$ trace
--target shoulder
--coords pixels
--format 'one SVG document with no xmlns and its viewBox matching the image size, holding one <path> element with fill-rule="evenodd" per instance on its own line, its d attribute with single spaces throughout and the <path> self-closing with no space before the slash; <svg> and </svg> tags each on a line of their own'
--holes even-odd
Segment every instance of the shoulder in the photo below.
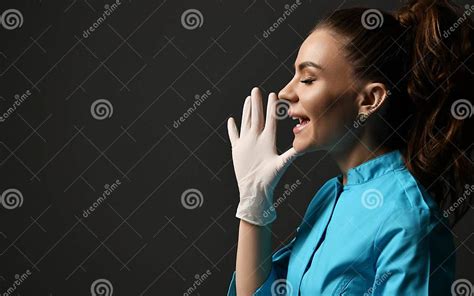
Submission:
<svg viewBox="0 0 474 296">
<path fill-rule="evenodd" d="M 394 218 L 395 214 L 401 215 L 410 220 L 411 219 L 423 217 L 427 218 L 432 215 L 439 215 L 439 208 L 435 201 L 425 188 L 405 167 L 391 172 L 363 184 L 359 188 L 363 199 L 365 194 L 368 200 L 371 194 L 376 195 L 380 200 L 380 210 L 379 214 Z"/>
<path fill-rule="evenodd" d="M 380 223 L 377 227 L 375 242 L 381 243 L 386 240 L 390 240 L 392 237 L 397 236 L 411 242 L 416 243 L 426 238 L 437 240 L 441 238 L 450 240 L 450 235 L 447 225 L 447 221 L 441 214 L 438 206 L 433 198 L 422 184 L 405 168 L 393 172 L 380 178 L 379 183 L 386 185 L 380 187 L 383 195 L 383 205 L 379 215 Z"/>
<path fill-rule="evenodd" d="M 377 236 L 383 235 L 384 233 L 396 231 L 402 231 L 408 235 L 422 236 L 439 224 L 446 223 L 441 214 L 438 206 L 433 198 L 419 181 L 405 167 L 371 180 L 354 189 L 353 194 L 360 195 L 361 202 L 363 210 L 376 224 L 377 232 Z"/>
</svg>

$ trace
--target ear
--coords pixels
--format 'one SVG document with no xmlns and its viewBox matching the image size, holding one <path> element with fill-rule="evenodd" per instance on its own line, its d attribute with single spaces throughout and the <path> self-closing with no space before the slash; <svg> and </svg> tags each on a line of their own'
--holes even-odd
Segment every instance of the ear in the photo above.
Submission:
<svg viewBox="0 0 474 296">
<path fill-rule="evenodd" d="M 370 115 L 378 110 L 382 105 L 385 100 L 389 94 L 389 92 L 386 87 L 383 83 L 377 83 L 373 82 L 375 83 L 370 83 L 365 86 L 360 93 L 358 103 L 358 112 L 362 112 Z"/>
</svg>

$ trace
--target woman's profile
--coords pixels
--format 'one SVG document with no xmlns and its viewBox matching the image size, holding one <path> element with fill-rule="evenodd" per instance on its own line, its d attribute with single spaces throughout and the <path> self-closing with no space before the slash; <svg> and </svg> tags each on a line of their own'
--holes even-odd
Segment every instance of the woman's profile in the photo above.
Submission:
<svg viewBox="0 0 474 296">
<path fill-rule="evenodd" d="M 337 10 L 318 22 L 301 45 L 295 63 L 295 74 L 282 90 L 269 94 L 265 117 L 261 91 L 255 87 L 244 101 L 240 132 L 233 118 L 228 119 L 228 129 L 240 199 L 236 214 L 240 221 L 236 265 L 228 290 L 229 295 L 451 295 L 455 278 L 455 249 L 451 229 L 469 208 L 470 202 L 469 194 L 474 191 L 472 149 L 472 119 L 459 109 L 464 103 L 469 116 L 474 111 L 471 87 L 473 83 L 473 23 L 466 11 L 474 12 L 474 6 L 459 7 L 449 0 L 409 1 L 394 13 L 358 7 Z M 341 173 L 328 180 L 319 188 L 309 204 L 295 236 L 282 248 L 272 253 L 271 226 L 277 217 L 273 202 L 273 192 L 284 172 L 298 156 L 322 149 L 336 161 Z M 276 147 L 276 107 L 278 100 L 285 100 L 289 106 L 288 115 L 299 121 L 294 128 L 293 146 L 279 156 Z M 374 13 L 379 23 L 373 24 Z"/>
</svg>

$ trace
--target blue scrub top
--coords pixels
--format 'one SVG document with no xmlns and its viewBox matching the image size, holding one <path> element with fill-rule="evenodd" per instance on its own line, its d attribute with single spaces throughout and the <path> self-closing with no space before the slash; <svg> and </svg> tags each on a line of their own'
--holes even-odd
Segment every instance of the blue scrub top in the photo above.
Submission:
<svg viewBox="0 0 474 296">
<path fill-rule="evenodd" d="M 348 170 L 346 185 L 342 186 L 342 173 L 328 180 L 317 192 L 310 203 L 293 240 L 272 254 L 272 269 L 267 279 L 256 291 L 253 295 L 414 295 L 451 295 L 450 288 L 454 279 L 455 259 L 453 238 L 446 218 L 442 216 L 439 208 L 434 200 L 406 168 L 400 150 L 394 150 L 378 156 Z M 234 270 L 227 295 L 236 295 Z"/>
</svg>

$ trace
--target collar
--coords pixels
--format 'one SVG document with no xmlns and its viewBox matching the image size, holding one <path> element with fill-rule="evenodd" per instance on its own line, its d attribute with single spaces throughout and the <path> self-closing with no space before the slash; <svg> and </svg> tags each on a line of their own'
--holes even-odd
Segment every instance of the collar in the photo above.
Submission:
<svg viewBox="0 0 474 296">
<path fill-rule="evenodd" d="M 395 170 L 406 167 L 403 158 L 403 157 L 399 149 L 396 149 L 389 152 L 382 154 L 363 163 L 349 169 L 347 173 L 347 183 L 343 186 L 354 185 L 364 183 L 378 177 L 386 174 Z M 342 186 L 342 173 L 338 175 L 337 174 L 336 178 L 338 185 Z"/>
</svg>

